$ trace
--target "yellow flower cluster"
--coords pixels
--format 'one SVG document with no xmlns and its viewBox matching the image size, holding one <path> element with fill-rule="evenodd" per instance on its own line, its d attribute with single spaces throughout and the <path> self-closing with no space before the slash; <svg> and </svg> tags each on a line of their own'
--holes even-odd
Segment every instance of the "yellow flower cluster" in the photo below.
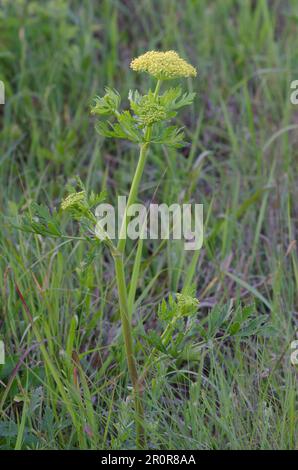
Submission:
<svg viewBox="0 0 298 470">
<path fill-rule="evenodd" d="M 85 199 L 86 193 L 85 191 L 79 191 L 81 192 L 72 193 L 67 196 L 61 203 L 61 208 L 62 210 L 66 210 L 75 206 L 76 206 Z"/>
<path fill-rule="evenodd" d="M 166 117 L 166 113 L 163 106 L 161 106 L 156 103 L 151 103 L 149 102 L 144 104 L 141 108 L 141 111 L 139 116 L 141 121 L 144 125 L 151 125 L 157 122 L 164 120 Z"/>
<path fill-rule="evenodd" d="M 198 307 L 199 303 L 198 299 L 194 298 L 190 296 L 179 293 L 176 293 L 176 297 L 178 302 L 178 307 L 182 314 L 182 315 L 186 315 L 190 313 Z"/>
<path fill-rule="evenodd" d="M 177 52 L 171 50 L 166 52 L 150 51 L 133 60 L 130 65 L 134 71 L 146 72 L 161 80 L 173 79 L 181 77 L 195 77 L 197 73 L 196 69 L 179 56 Z"/>
</svg>

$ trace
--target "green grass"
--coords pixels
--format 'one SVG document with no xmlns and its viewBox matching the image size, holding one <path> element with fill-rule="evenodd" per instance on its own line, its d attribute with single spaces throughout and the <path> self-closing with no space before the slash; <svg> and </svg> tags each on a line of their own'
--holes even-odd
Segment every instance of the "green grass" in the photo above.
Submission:
<svg viewBox="0 0 298 470">
<path fill-rule="evenodd" d="M 127 194 L 137 160 L 135 148 L 126 143 L 106 141 L 96 135 L 89 109 L 92 96 L 103 93 L 105 85 L 117 87 L 124 96 L 132 86 L 146 89 L 148 78 L 134 74 L 129 68 L 131 58 L 149 49 L 175 49 L 199 69 L 199 77 L 184 84 L 198 93 L 191 111 L 182 113 L 181 125 L 185 125 L 190 146 L 181 150 L 151 149 L 140 192 L 142 201 L 174 202 L 188 200 L 205 204 L 205 243 L 200 253 L 184 251 L 181 243 L 144 242 L 132 280 L 132 291 L 136 288 L 134 327 L 138 360 L 144 363 L 152 347 L 145 338 L 152 329 L 161 335 L 165 326 L 157 321 L 157 306 L 162 299 L 193 284 L 201 303 L 196 319 L 177 326 L 172 339 L 172 350 L 158 355 L 146 377 L 144 393 L 148 447 L 160 449 L 297 449 L 297 370 L 290 362 L 290 342 L 296 338 L 298 277 L 297 238 L 298 193 L 297 188 L 297 134 L 298 108 L 290 103 L 290 82 L 298 77 L 297 59 L 298 7 L 296 0 L 253 0 L 134 1 L 52 1 L 0 2 L 0 78 L 6 85 L 6 104 L 0 108 L 0 190 L 1 300 L 0 337 L 5 342 L 7 361 L 0 369 L 0 449 L 134 449 L 135 435 L 131 390 L 125 359 L 112 259 L 104 249 L 98 254 L 95 264 L 84 271 L 78 269 L 88 254 L 88 245 L 43 239 L 16 230 L 13 226 L 33 200 L 56 208 L 66 193 L 66 184 L 77 174 L 93 191 L 107 190 L 109 203 L 114 201 L 116 194 Z M 257 328 L 232 335 L 229 327 L 243 311 L 251 314 Z M 136 254 L 139 244 L 130 242 L 127 253 Z M 133 260 L 130 256 L 126 270 L 133 272 Z M 259 320 L 266 320 L 266 329 Z"/>
</svg>

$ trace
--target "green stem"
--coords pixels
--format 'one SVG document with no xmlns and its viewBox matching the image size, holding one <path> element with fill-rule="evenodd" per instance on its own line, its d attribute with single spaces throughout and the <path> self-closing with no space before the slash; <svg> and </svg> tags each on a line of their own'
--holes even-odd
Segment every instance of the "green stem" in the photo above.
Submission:
<svg viewBox="0 0 298 470">
<path fill-rule="evenodd" d="M 126 244 L 126 234 L 128 222 L 128 218 L 127 212 L 129 207 L 134 204 L 136 199 L 141 178 L 143 173 L 146 160 L 147 152 L 149 146 L 149 142 L 144 142 L 140 147 L 140 152 L 138 164 L 135 173 L 131 186 L 130 192 L 128 198 L 126 207 L 120 231 L 119 240 L 117 248 L 119 252 L 124 253 L 125 248 Z M 150 139 L 151 132 L 151 128 L 147 127 L 146 134 Z"/>
<path fill-rule="evenodd" d="M 138 189 L 145 165 L 148 143 L 141 144 L 139 160 L 132 183 L 121 227 L 119 239 L 117 248 L 113 254 L 119 299 L 121 319 L 127 360 L 128 368 L 132 383 L 134 392 L 135 409 L 136 419 L 136 442 L 138 448 L 144 448 L 145 442 L 145 436 L 143 423 L 144 421 L 144 413 L 142 401 L 141 392 L 139 385 L 137 368 L 134 353 L 132 331 L 129 310 L 127 289 L 124 271 L 124 254 L 126 243 L 126 235 L 128 220 L 127 210 L 136 200 Z"/>
<path fill-rule="evenodd" d="M 139 186 L 143 174 L 152 130 L 150 125 L 145 130 L 145 142 L 141 144 L 139 158 L 137 166 L 130 190 L 126 207 L 121 226 L 117 248 L 113 253 L 120 308 L 120 312 L 123 332 L 128 368 L 134 391 L 136 422 L 136 442 L 138 448 L 144 448 L 145 443 L 144 420 L 144 414 L 140 384 L 138 378 L 138 374 L 134 352 L 132 329 L 129 312 L 128 297 L 124 269 L 124 255 L 126 243 L 126 235 L 129 217 L 127 213 L 130 206 L 135 203 L 137 197 Z M 158 80 L 154 94 L 156 99 L 160 88 L 161 82 Z"/>
<path fill-rule="evenodd" d="M 126 243 L 126 234 L 128 222 L 128 217 L 127 213 L 128 209 L 131 205 L 135 203 L 138 191 L 139 186 L 143 173 L 146 160 L 147 152 L 149 146 L 152 130 L 152 126 L 147 126 L 144 131 L 145 133 L 145 141 L 140 147 L 140 152 L 138 164 L 135 173 L 131 186 L 125 211 L 121 227 L 120 232 L 119 240 L 117 248 L 123 254 L 125 249 Z M 161 85 L 162 81 L 158 80 L 155 88 L 154 95 L 155 99 L 157 98 Z"/>
<path fill-rule="evenodd" d="M 133 346 L 133 342 L 131 325 L 129 317 L 128 303 L 124 269 L 123 256 L 120 252 L 114 254 L 114 260 L 117 283 L 120 308 L 120 312 L 126 353 L 127 364 L 133 387 L 135 405 L 136 425 L 136 440 L 137 448 L 144 449 L 145 440 L 145 436 L 143 424 L 144 420 L 144 413 L 141 395 L 141 392 L 138 379 L 138 375 L 134 353 Z"/>
<path fill-rule="evenodd" d="M 157 98 L 162 82 L 162 80 L 158 80 L 155 88 L 154 95 L 155 99 Z"/>
</svg>

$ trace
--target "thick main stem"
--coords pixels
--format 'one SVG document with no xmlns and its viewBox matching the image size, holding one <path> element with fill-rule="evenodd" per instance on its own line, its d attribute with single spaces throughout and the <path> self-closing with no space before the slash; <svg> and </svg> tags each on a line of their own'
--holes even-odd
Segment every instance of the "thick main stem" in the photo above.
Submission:
<svg viewBox="0 0 298 470">
<path fill-rule="evenodd" d="M 133 341 L 130 321 L 129 316 L 127 294 L 124 271 L 123 256 L 120 252 L 114 254 L 114 260 L 117 283 L 120 307 L 121 318 L 128 368 L 133 387 L 135 405 L 136 423 L 136 440 L 138 448 L 144 448 L 145 440 L 145 436 L 143 424 L 144 418 L 144 412 L 142 403 L 140 387 L 138 379 L 138 375 L 133 348 Z"/>
<path fill-rule="evenodd" d="M 140 182 L 143 172 L 146 160 L 148 146 L 150 144 L 146 142 L 141 145 L 139 159 L 135 174 L 133 179 L 124 214 L 121 226 L 119 240 L 117 248 L 119 252 L 123 254 L 125 249 L 126 243 L 126 234 L 128 222 L 128 217 L 127 212 L 129 207 L 134 204 L 136 199 Z M 147 135 L 151 133 L 151 129 L 147 127 L 146 133 Z"/>
<path fill-rule="evenodd" d="M 124 270 L 124 262 L 123 258 L 126 242 L 126 233 L 128 221 L 127 211 L 129 206 L 133 204 L 136 198 L 140 181 L 143 173 L 148 145 L 146 142 L 141 146 L 139 159 L 135 174 L 132 183 L 124 216 L 123 218 L 117 250 L 114 254 L 114 260 L 119 300 L 122 326 L 127 360 L 128 368 L 132 383 L 134 392 L 135 409 L 136 419 L 136 439 L 138 448 L 144 448 L 145 440 L 144 425 L 143 427 L 144 418 L 144 414 L 140 386 L 138 379 L 138 375 L 134 353 L 132 333 L 129 312 L 126 284 Z"/>
<path fill-rule="evenodd" d="M 134 203 L 136 199 L 139 185 L 145 165 L 147 149 L 149 144 L 146 143 L 141 146 L 139 159 L 136 171 L 132 183 L 125 212 L 122 223 L 118 245 L 116 250 L 113 255 L 114 259 L 115 269 L 120 307 L 120 312 L 123 332 L 128 368 L 133 387 L 135 407 L 136 423 L 136 442 L 138 448 L 144 448 L 145 443 L 144 420 L 144 414 L 140 386 L 138 379 L 138 375 L 134 353 L 132 332 L 130 320 L 127 294 L 127 290 L 124 271 L 124 262 L 123 258 L 126 244 L 126 233 L 128 221 L 128 217 L 127 213 L 128 207 Z"/>
<path fill-rule="evenodd" d="M 129 313 L 127 290 L 124 269 L 124 254 L 126 243 L 126 234 L 128 222 L 128 209 L 135 201 L 137 197 L 139 186 L 143 173 L 151 135 L 151 128 L 149 125 L 145 130 L 145 142 L 141 144 L 139 159 L 133 180 L 131 186 L 125 211 L 121 227 L 117 248 L 113 254 L 119 299 L 121 319 L 127 359 L 128 367 L 134 391 L 135 408 L 136 418 L 136 440 L 138 448 L 144 448 L 145 443 L 144 420 L 144 413 L 140 386 L 133 345 L 132 331 Z M 158 80 L 154 94 L 156 99 L 160 88 L 161 82 Z"/>
</svg>

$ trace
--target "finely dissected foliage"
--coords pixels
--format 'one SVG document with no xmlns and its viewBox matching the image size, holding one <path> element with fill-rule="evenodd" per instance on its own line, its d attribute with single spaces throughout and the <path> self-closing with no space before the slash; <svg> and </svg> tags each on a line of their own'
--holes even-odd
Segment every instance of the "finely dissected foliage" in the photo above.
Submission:
<svg viewBox="0 0 298 470">
<path fill-rule="evenodd" d="M 171 147 L 179 147 L 185 145 L 183 141 L 184 137 L 184 132 L 175 126 L 170 126 L 166 127 L 161 124 L 165 121 L 168 121 L 175 117 L 178 109 L 191 104 L 195 96 L 195 93 L 186 93 L 182 94 L 182 90 L 180 87 L 170 88 L 158 97 L 154 96 L 154 92 L 150 90 L 147 95 L 141 96 L 138 91 L 129 91 L 129 101 L 131 110 L 119 111 L 120 99 L 117 91 L 107 88 L 104 97 L 96 97 L 94 105 L 91 110 L 92 114 L 114 118 L 114 121 L 105 121 L 101 120 L 97 122 L 96 127 L 100 135 L 113 138 L 126 139 L 136 143 L 144 143 L 148 142 L 167 145 Z M 149 139 L 144 129 L 158 123 L 161 125 L 153 127 Z"/>
<path fill-rule="evenodd" d="M 5 83 L 6 103 L 0 106 L 0 209 L 0 277 L 0 339 L 5 342 L 6 364 L 0 366 L 0 449 L 133 449 L 135 444 L 134 404 L 131 379 L 127 373 L 125 349 L 109 240 L 101 241 L 96 237 L 93 220 L 96 198 L 114 204 L 117 193 L 127 195 L 136 166 L 136 148 L 147 124 L 160 114 L 163 96 L 171 105 L 156 126 L 155 143 L 151 142 L 138 197 L 143 203 L 196 201 L 204 204 L 205 242 L 200 253 L 185 252 L 178 241 L 127 241 L 125 266 L 129 310 L 133 320 L 133 337 L 145 412 L 145 430 L 149 449 L 297 449 L 297 366 L 290 364 L 291 342 L 295 339 L 298 283 L 297 232 L 297 106 L 290 104 L 290 81 L 297 79 L 297 0 L 252 1 L 224 0 L 177 1 L 139 2 L 76 0 L 17 0 L 1 2 L 0 27 L 1 80 Z M 148 87 L 154 88 L 152 75 L 132 72 L 130 60 L 147 50 L 176 50 L 199 71 L 199 80 L 188 78 L 179 83 L 170 80 L 159 90 L 159 103 L 149 110 Z M 107 97 L 106 114 L 89 116 L 90 97 L 103 93 L 105 83 L 117 95 Z M 85 192 L 79 212 L 61 210 L 61 203 L 70 193 Z M 122 134 L 121 140 L 104 138 L 95 132 L 91 120 L 102 121 L 106 130 Z M 201 301 L 183 315 L 177 292 Z M 128 111 L 136 125 L 121 127 L 111 108 L 121 113 Z M 183 128 L 185 136 L 175 141 L 169 127 Z M 178 103 L 186 99 L 194 104 L 180 109 Z M 139 101 L 144 99 L 146 112 L 140 112 Z M 85 185 L 72 179 L 79 173 Z M 130 97 L 137 107 L 131 108 Z"/>
</svg>

